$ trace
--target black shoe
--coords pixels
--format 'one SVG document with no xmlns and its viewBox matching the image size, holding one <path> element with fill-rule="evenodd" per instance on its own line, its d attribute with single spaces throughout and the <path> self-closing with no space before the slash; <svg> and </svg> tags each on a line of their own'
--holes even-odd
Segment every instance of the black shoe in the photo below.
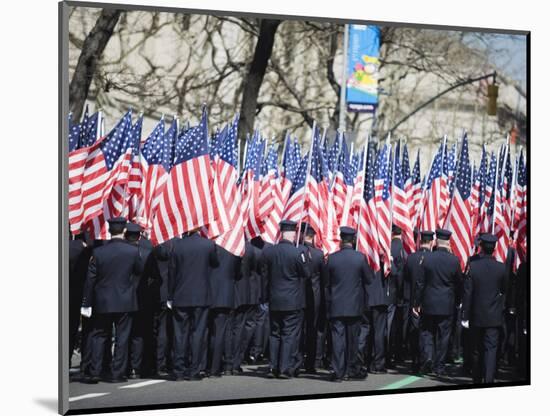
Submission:
<svg viewBox="0 0 550 416">
<path fill-rule="evenodd" d="M 331 372 L 329 376 L 329 380 L 333 382 L 342 382 L 342 378 L 337 377 L 336 373 L 335 372 Z"/>
<path fill-rule="evenodd" d="M 291 378 L 290 374 L 284 372 L 280 374 L 278 378 L 281 379 L 286 379 L 284 380 L 290 379 L 291 379 Z"/>
<path fill-rule="evenodd" d="M 131 379 L 137 379 L 141 378 L 141 375 L 134 370 L 132 370 L 128 378 Z"/>
<path fill-rule="evenodd" d="M 298 378 L 300 374 L 300 369 L 296 369 L 296 371 L 295 369 L 292 375 L 294 376 L 292 377 Z"/>
<path fill-rule="evenodd" d="M 225 371 L 224 369 L 223 375 L 228 376 L 235 374 L 232 372 L 234 371 L 230 369 L 226 369 Z"/>
<path fill-rule="evenodd" d="M 80 378 L 80 382 L 86 384 L 97 384 L 101 379 L 101 378 L 97 376 L 93 376 L 85 375 Z"/>
<path fill-rule="evenodd" d="M 367 373 L 365 372 L 360 371 L 360 372 L 348 376 L 347 379 L 349 380 L 363 380 L 367 378 Z M 346 381 L 346 378 L 344 378 L 345 379 Z"/>
<path fill-rule="evenodd" d="M 197 375 L 194 375 L 188 378 L 191 381 L 199 381 L 203 379 L 203 377 L 199 374 L 195 374 Z"/>
<path fill-rule="evenodd" d="M 387 370 L 384 368 L 380 369 L 373 369 L 370 371 L 372 375 L 373 374 L 387 374 Z"/>
<path fill-rule="evenodd" d="M 277 378 L 277 372 L 272 369 L 269 369 L 269 370 L 266 375 L 267 378 L 272 379 Z"/>
<path fill-rule="evenodd" d="M 153 374 L 152 376 L 153 378 L 164 379 L 168 378 L 170 375 L 171 374 L 164 370 L 159 370 L 159 371 Z"/>
<path fill-rule="evenodd" d="M 314 368 L 307 368 L 309 369 L 305 369 L 305 373 L 308 374 L 316 374 L 317 372 L 318 371 Z"/>
<path fill-rule="evenodd" d="M 175 375 L 175 374 L 170 378 L 172 382 L 173 381 L 178 382 L 185 381 L 189 380 L 189 377 L 182 375 Z"/>
<path fill-rule="evenodd" d="M 252 365 L 256 364 L 258 360 L 257 359 L 257 358 L 253 356 L 249 356 L 247 360 L 248 364 Z"/>
<path fill-rule="evenodd" d="M 442 370 L 434 371 L 434 375 L 437 377 L 448 377 L 449 375 L 449 374 L 446 369 L 440 369 Z"/>
<path fill-rule="evenodd" d="M 425 374 L 429 374 L 432 370 L 432 361 L 430 360 L 428 360 L 424 363 L 423 363 L 420 369 L 420 373 Z"/>
<path fill-rule="evenodd" d="M 112 377 L 104 380 L 107 382 L 110 383 L 121 383 L 126 382 L 129 380 L 125 377 Z"/>
<path fill-rule="evenodd" d="M 233 370 L 233 374 L 238 373 L 236 374 L 240 374 L 244 372 L 245 371 L 241 368 L 243 367 L 238 366 L 240 367 L 238 367 L 234 369 Z"/>
</svg>

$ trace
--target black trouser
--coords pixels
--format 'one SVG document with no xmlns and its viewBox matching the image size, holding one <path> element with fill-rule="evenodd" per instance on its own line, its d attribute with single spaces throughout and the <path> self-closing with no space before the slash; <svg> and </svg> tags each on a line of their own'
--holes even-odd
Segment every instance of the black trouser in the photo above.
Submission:
<svg viewBox="0 0 550 416">
<path fill-rule="evenodd" d="M 269 340 L 269 309 L 259 304 L 255 311 L 254 319 L 255 321 L 255 327 L 251 344 L 250 353 L 254 358 L 258 358 L 261 354 L 265 354 Z"/>
<path fill-rule="evenodd" d="M 78 304 L 73 305 L 73 302 L 71 302 L 69 308 L 69 364 L 70 364 L 73 353 L 76 348 L 76 342 L 78 334 L 78 330 L 80 322 L 80 305 Z"/>
<path fill-rule="evenodd" d="M 236 370 L 240 368 L 244 359 L 244 354 L 247 347 L 245 333 L 245 326 L 246 322 L 254 313 L 254 305 L 240 305 L 234 312 L 233 317 L 232 334 L 233 370 Z"/>
<path fill-rule="evenodd" d="M 153 369 L 153 364 L 152 360 L 153 352 L 153 341 L 152 337 L 153 329 L 153 314 L 150 309 L 147 309 L 136 312 L 133 319 L 130 346 L 130 369 L 135 371 L 138 374 L 150 374 Z"/>
<path fill-rule="evenodd" d="M 420 353 L 421 349 L 420 342 L 420 317 L 414 314 L 409 306 L 407 324 L 406 323 L 407 332 L 406 338 L 407 342 L 407 346 L 409 351 L 410 357 L 412 361 L 413 369 L 419 364 L 420 360 Z"/>
<path fill-rule="evenodd" d="M 497 351 L 499 339 L 499 335 L 500 327 L 477 328 L 475 327 L 471 329 L 473 352 L 472 350 L 473 379 L 474 383 L 493 383 L 495 377 L 497 362 Z"/>
<path fill-rule="evenodd" d="M 445 366 L 445 359 L 448 347 L 453 315 L 422 315 L 420 322 L 421 334 L 421 344 L 422 348 L 421 359 L 423 364 L 429 361 L 433 363 L 432 367 L 434 372 L 438 373 L 444 370 Z"/>
<path fill-rule="evenodd" d="M 365 369 L 369 367 L 372 347 L 372 343 L 371 316 L 371 311 L 366 309 L 361 316 L 359 326 L 360 326 L 358 338 L 358 356 L 362 366 Z"/>
<path fill-rule="evenodd" d="M 332 353 L 331 366 L 337 378 L 342 378 L 346 376 L 354 377 L 359 375 L 361 369 L 360 362 L 358 358 L 358 346 L 361 317 L 342 317 L 338 318 L 331 318 L 330 321 L 332 345 Z"/>
<path fill-rule="evenodd" d="M 163 302 L 154 313 L 153 320 L 155 367 L 156 372 L 171 370 L 172 364 L 171 355 L 173 339 L 173 323 L 171 310 Z"/>
<path fill-rule="evenodd" d="M 388 305 L 379 305 L 371 307 L 369 319 L 369 335 L 372 342 L 372 358 L 370 364 L 370 368 L 373 370 L 381 370 L 385 369 L 385 351 L 388 317 Z"/>
<path fill-rule="evenodd" d="M 253 339 L 255 335 L 258 323 L 258 317 L 260 306 L 258 305 L 250 305 L 246 318 L 244 326 L 241 352 L 243 357 L 242 360 L 244 360 L 244 357 L 247 351 L 252 351 L 253 347 L 252 346 Z M 249 354 L 252 355 L 252 353 Z"/>
<path fill-rule="evenodd" d="M 403 324 L 402 307 L 395 304 L 388 304 L 386 344 L 386 363 L 390 360 L 401 358 L 401 347 L 402 339 L 401 335 Z"/>
<path fill-rule="evenodd" d="M 314 370 L 317 356 L 317 340 L 319 329 L 319 320 L 320 296 L 316 296 L 313 294 L 306 308 L 305 313 L 303 337 L 303 348 L 305 355 L 305 361 L 304 365 L 307 370 Z"/>
<path fill-rule="evenodd" d="M 212 308 L 209 312 L 209 355 L 209 372 L 212 374 L 220 374 L 222 370 L 222 359 L 226 359 L 231 355 L 231 351 L 226 351 L 227 338 L 227 332 L 230 332 L 231 318 L 230 320 L 231 308 Z"/>
<path fill-rule="evenodd" d="M 128 359 L 129 343 L 132 326 L 132 321 L 133 313 L 97 313 L 93 319 L 94 323 L 92 347 L 92 355 L 90 375 L 99 377 L 102 371 L 104 360 L 104 356 L 106 349 L 110 349 L 111 343 L 110 335 L 114 323 L 115 328 L 115 348 L 111 367 L 112 377 L 117 378 L 125 377 L 128 364 Z"/>
<path fill-rule="evenodd" d="M 208 307 L 174 307 L 172 311 L 174 330 L 174 341 L 173 346 L 174 356 L 173 369 L 174 375 L 178 377 L 187 376 L 193 377 L 199 375 L 202 354 L 207 345 L 204 345 L 204 336 L 207 325 Z M 190 362 L 187 361 L 189 351 L 191 357 Z"/>
<path fill-rule="evenodd" d="M 270 323 L 271 327 L 270 338 L 270 366 L 272 371 L 291 375 L 296 368 L 297 359 L 296 354 L 297 349 L 296 347 L 301 330 L 303 318 L 303 310 L 295 311 L 270 311 Z"/>
<path fill-rule="evenodd" d="M 80 374 L 90 375 L 93 349 L 93 339 L 94 341 L 93 332 L 93 323 L 94 319 L 90 318 L 82 317 L 81 348 Z"/>
</svg>

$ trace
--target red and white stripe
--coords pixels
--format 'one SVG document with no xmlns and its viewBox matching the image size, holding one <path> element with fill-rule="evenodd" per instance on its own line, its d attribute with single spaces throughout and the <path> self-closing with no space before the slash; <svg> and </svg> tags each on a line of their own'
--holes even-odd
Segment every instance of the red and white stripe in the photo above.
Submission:
<svg viewBox="0 0 550 416">
<path fill-rule="evenodd" d="M 379 255 L 380 249 L 379 245 L 378 226 L 377 212 L 375 198 L 371 199 L 368 203 L 362 197 L 361 202 L 361 208 L 358 217 L 357 249 L 366 256 L 369 266 L 377 273 L 380 269 L 380 259 Z"/>
<path fill-rule="evenodd" d="M 410 218 L 410 206 L 406 190 L 401 189 L 397 186 L 394 185 L 392 191 L 393 202 L 392 207 L 392 219 L 393 223 L 402 229 L 402 236 L 403 246 L 406 252 L 409 254 L 415 251 L 415 244 L 412 224 Z"/>
<path fill-rule="evenodd" d="M 161 195 L 158 210 L 153 220 L 151 240 L 156 245 L 194 229 L 199 228 L 216 220 L 218 213 L 216 200 L 211 197 L 213 177 L 210 165 L 210 159 L 208 155 L 203 155 L 174 166 L 171 170 L 165 187 Z"/>
<path fill-rule="evenodd" d="M 463 200 L 459 191 L 455 189 L 453 196 L 446 226 L 452 233 L 450 240 L 450 245 L 453 252 L 459 259 L 462 270 L 464 271 L 469 258 L 472 254 L 473 242 L 471 231 L 471 203 L 470 198 Z"/>
<path fill-rule="evenodd" d="M 391 271 L 391 263 L 390 259 L 391 255 L 391 236 L 392 220 L 391 215 L 390 198 L 384 201 L 382 196 L 384 185 L 384 179 L 375 179 L 374 183 L 375 187 L 375 195 L 378 224 L 379 251 L 383 255 L 384 269 L 384 274 L 387 276 Z"/>
</svg>

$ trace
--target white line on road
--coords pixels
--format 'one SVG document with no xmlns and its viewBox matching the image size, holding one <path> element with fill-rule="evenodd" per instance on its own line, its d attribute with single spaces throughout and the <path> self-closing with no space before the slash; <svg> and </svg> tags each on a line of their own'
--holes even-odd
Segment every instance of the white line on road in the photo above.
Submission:
<svg viewBox="0 0 550 416">
<path fill-rule="evenodd" d="M 140 382 L 133 384 L 121 386 L 118 388 L 122 389 L 133 388 L 137 388 L 164 382 L 167 380 L 147 380 L 149 381 Z"/>
<path fill-rule="evenodd" d="M 102 396 L 110 394 L 111 393 L 88 393 L 90 394 L 86 394 L 69 398 L 69 402 L 71 402 L 89 398 L 93 398 Z"/>
</svg>

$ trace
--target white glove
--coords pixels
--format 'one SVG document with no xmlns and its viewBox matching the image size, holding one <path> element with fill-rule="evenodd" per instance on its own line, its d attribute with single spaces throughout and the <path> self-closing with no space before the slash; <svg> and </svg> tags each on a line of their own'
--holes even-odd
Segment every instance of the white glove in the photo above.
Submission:
<svg viewBox="0 0 550 416">
<path fill-rule="evenodd" d="M 466 328 L 467 330 L 469 327 L 469 321 L 466 321 L 462 320 L 461 323 L 462 327 Z"/>
<path fill-rule="evenodd" d="M 92 307 L 81 307 L 80 314 L 85 317 L 90 318 L 92 314 Z"/>
<path fill-rule="evenodd" d="M 172 301 L 168 300 L 166 303 L 166 306 L 170 309 L 172 309 Z"/>
</svg>

